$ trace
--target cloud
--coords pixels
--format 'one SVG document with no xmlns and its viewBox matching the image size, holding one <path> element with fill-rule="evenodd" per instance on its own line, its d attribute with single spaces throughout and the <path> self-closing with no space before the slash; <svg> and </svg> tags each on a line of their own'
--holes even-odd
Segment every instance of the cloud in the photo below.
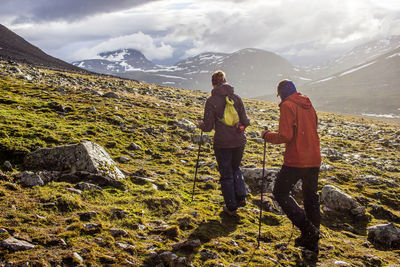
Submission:
<svg viewBox="0 0 400 267">
<path fill-rule="evenodd" d="M 36 18 L 39 23 L 32 21 L 6 25 L 28 40 L 53 55 L 66 60 L 71 60 L 80 57 L 88 58 L 83 51 L 92 56 L 102 49 L 127 48 L 127 46 L 140 50 L 150 59 L 175 61 L 182 58 L 209 51 L 222 52 L 233 52 L 243 48 L 253 47 L 275 52 L 286 57 L 318 57 L 322 55 L 331 55 L 339 49 L 349 49 L 360 43 L 391 35 L 400 34 L 400 10 L 396 7 L 398 0 L 355 0 L 349 1 L 325 0 L 323 4 L 318 0 L 250 0 L 169 0 L 147 1 L 106 1 L 82 0 L 82 7 L 74 1 L 61 1 L 39 0 L 34 1 L 22 0 L 13 1 L 5 0 L 5 10 L 0 8 L 0 17 L 12 8 L 11 3 L 24 3 L 28 6 L 21 5 L 19 10 L 14 5 L 14 9 L 10 14 L 23 14 L 29 18 Z M 41 23 L 38 15 L 43 13 L 48 13 L 44 18 L 50 22 Z M 66 14 L 61 14 L 62 5 Z M 91 3 L 90 9 L 84 4 Z"/>
<path fill-rule="evenodd" d="M 158 0 L 95 0 L 37 0 L 33 1 L 29 0 L 2 0 L 0 12 L 0 15 L 9 17 L 13 17 L 13 24 L 32 22 L 66 21 L 74 21 L 82 19 L 92 15 L 103 13 L 108 13 L 131 8 L 133 7 L 151 2 L 158 1 Z"/>
<path fill-rule="evenodd" d="M 155 40 L 152 37 L 141 32 L 133 34 L 112 38 L 99 44 L 89 48 L 83 48 L 77 51 L 73 56 L 74 58 L 79 59 L 90 59 L 99 58 L 97 55 L 102 52 L 118 50 L 119 49 L 129 49 L 127 48 L 135 49 L 141 51 L 149 60 L 156 59 L 163 59 L 171 57 L 173 53 L 173 48 L 169 45 L 167 45 L 162 42 L 160 44 L 156 44 Z"/>
</svg>

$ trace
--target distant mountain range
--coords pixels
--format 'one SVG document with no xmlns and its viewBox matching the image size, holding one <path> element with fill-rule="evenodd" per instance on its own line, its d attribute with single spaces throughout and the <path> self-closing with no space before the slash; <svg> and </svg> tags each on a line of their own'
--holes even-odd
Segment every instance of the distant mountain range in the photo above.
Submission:
<svg viewBox="0 0 400 267">
<path fill-rule="evenodd" d="M 149 60 L 139 51 L 131 49 L 122 49 L 100 53 L 96 59 L 90 59 L 74 62 L 70 64 L 48 55 L 38 48 L 32 45 L 0 24 L 0 58 L 61 69 L 77 71 L 85 70 L 153 83 L 160 85 L 206 91 L 211 91 L 211 74 L 218 69 L 224 70 L 227 74 L 228 82 L 234 86 L 237 93 L 244 97 L 265 99 L 272 101 L 279 101 L 276 97 L 276 84 L 285 77 L 294 80 L 299 90 L 310 96 L 317 109 L 327 111 L 356 114 L 375 114 L 381 116 L 395 117 L 400 118 L 400 35 L 367 43 L 356 47 L 347 53 L 321 66 L 307 67 L 294 66 L 284 58 L 274 53 L 258 49 L 248 48 L 232 53 L 217 53 L 209 52 L 185 59 L 171 66 L 159 66 Z"/>
<path fill-rule="evenodd" d="M 273 53 L 258 49 L 243 49 L 231 54 L 223 53 L 204 53 L 181 61 L 172 66 L 162 66 L 153 64 L 151 61 L 147 60 L 141 52 L 131 49 L 123 49 L 99 54 L 100 59 L 95 59 L 72 62 L 73 65 L 95 72 L 115 75 L 156 84 L 205 91 L 209 91 L 211 87 L 211 75 L 215 70 L 220 69 L 224 70 L 230 83 L 234 86 L 236 91 L 245 97 L 253 97 L 272 93 L 275 89 L 277 82 L 283 78 L 289 77 L 299 83 L 312 80 L 305 77 L 305 72 L 295 67 L 285 59 L 280 56 Z"/>
<path fill-rule="evenodd" d="M 18 35 L 8 29 L 4 26 L 0 24 L 0 58 L 8 60 L 13 60 L 30 64 L 44 66 L 57 69 L 79 71 L 84 71 L 79 68 L 61 60 L 53 57 L 45 53 L 41 50 L 35 46 L 31 44 Z"/>
</svg>

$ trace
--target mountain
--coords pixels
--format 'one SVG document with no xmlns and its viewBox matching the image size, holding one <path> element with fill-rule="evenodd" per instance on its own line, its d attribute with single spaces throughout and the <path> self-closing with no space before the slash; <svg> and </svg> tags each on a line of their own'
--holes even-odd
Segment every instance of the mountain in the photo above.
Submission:
<svg viewBox="0 0 400 267">
<path fill-rule="evenodd" d="M 235 88 L 236 92 L 246 97 L 253 97 L 265 94 L 274 95 L 276 83 L 283 78 L 290 78 L 300 83 L 311 80 L 307 78 L 303 78 L 304 72 L 294 67 L 285 59 L 273 53 L 258 49 L 243 49 L 231 54 L 225 53 L 203 53 L 196 56 L 185 59 L 172 66 L 162 66 L 153 64 L 143 56 L 139 51 L 125 49 L 98 54 L 103 59 L 77 61 L 72 64 L 93 71 L 100 73 L 113 74 L 118 76 L 156 84 L 205 91 L 209 91 L 211 87 L 211 75 L 216 70 L 221 69 L 226 72 L 228 80 Z"/>
<path fill-rule="evenodd" d="M 56 58 L 49 55 L 45 53 L 37 47 L 31 44 L 4 26 L 0 24 L 0 59 L 11 60 L 36 65 L 59 69 L 78 71 L 83 71 L 83 70 L 68 63 Z"/>
<path fill-rule="evenodd" d="M 230 217 L 223 212 L 223 197 L 220 190 L 219 175 L 211 142 L 213 133 L 204 133 L 199 162 L 197 160 L 200 131 L 193 125 L 202 114 L 208 93 L 162 86 L 90 73 L 74 73 L 51 70 L 0 60 L 0 266 L 249 266 L 400 266 L 399 248 L 400 198 L 400 133 L 398 125 L 318 111 L 322 158 L 318 186 L 321 202 L 321 236 L 318 263 L 309 256 L 310 252 L 295 246 L 294 239 L 301 234 L 290 222 L 273 200 L 271 190 L 283 158 L 282 146 L 267 146 L 266 176 L 261 180 L 263 141 L 259 138 L 262 125 L 269 125 L 276 130 L 280 111 L 276 104 L 258 100 L 242 98 L 252 124 L 246 130 L 247 140 L 242 169 L 244 178 L 249 190 L 246 206 L 239 209 L 237 217 Z M 70 146 L 53 161 L 66 169 L 59 171 L 42 170 L 47 166 L 37 168 L 23 158 L 29 153 L 45 147 L 48 155 L 54 155 L 55 146 Z M 108 165 L 103 161 L 88 161 L 83 150 L 73 149 L 73 145 L 88 141 L 94 142 L 103 148 L 91 150 L 92 158 L 113 159 Z M 126 175 L 114 186 L 102 172 L 116 167 Z M 193 202 L 191 196 L 196 165 L 198 173 Z M 261 204 L 262 206 L 260 246 L 257 246 Z M 296 185 L 293 197 L 301 204 L 301 195 Z M 261 183 L 266 184 L 262 202 L 260 191 Z M 78 171 L 94 167 L 101 172 Z M 30 84 L 20 77 L 32 76 Z M 380 230 L 382 235 L 373 234 Z"/>
<path fill-rule="evenodd" d="M 389 52 L 399 47 L 400 47 L 400 35 L 395 35 L 387 38 L 371 41 L 355 47 L 351 50 L 336 58 L 322 65 L 316 66 L 306 67 L 307 74 L 311 77 L 316 79 L 336 73 L 354 66 L 360 65 L 373 59 Z"/>
<path fill-rule="evenodd" d="M 134 71 L 143 71 L 153 69 L 156 65 L 150 61 L 140 52 L 136 50 L 132 49 L 121 49 L 116 51 L 104 52 L 99 54 L 100 59 L 92 59 L 72 62 L 73 65 L 82 68 L 95 72 L 99 73 L 108 74 L 116 74 Z"/>
<path fill-rule="evenodd" d="M 319 109 L 330 111 L 355 114 L 361 114 L 363 113 L 392 116 L 396 116 L 400 119 L 400 47 L 385 54 L 379 56 L 371 60 L 326 77 L 320 79 L 303 85 L 301 90 L 312 98 L 314 105 Z"/>
</svg>

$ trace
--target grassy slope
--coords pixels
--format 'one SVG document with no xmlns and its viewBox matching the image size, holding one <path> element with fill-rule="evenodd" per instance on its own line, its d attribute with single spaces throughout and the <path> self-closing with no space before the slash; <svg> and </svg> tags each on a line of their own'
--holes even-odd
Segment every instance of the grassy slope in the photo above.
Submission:
<svg viewBox="0 0 400 267">
<path fill-rule="evenodd" d="M 197 237 L 203 242 L 199 251 L 186 255 L 195 266 L 213 266 L 217 263 L 250 266 L 275 265 L 300 265 L 303 261 L 301 251 L 293 246 L 293 239 L 286 250 L 279 249 L 279 244 L 287 241 L 293 232 L 299 234 L 286 217 L 266 212 L 262 229 L 264 239 L 259 250 L 255 249 L 258 227 L 258 208 L 251 203 L 239 211 L 239 219 L 231 221 L 220 211 L 223 201 L 217 182 L 199 182 L 194 203 L 190 203 L 197 147 L 189 141 L 192 135 L 172 125 L 174 121 L 183 118 L 196 122 L 202 111 L 206 94 L 93 75 L 91 76 L 42 70 L 39 77 L 29 82 L 5 71 L 5 63 L 0 63 L 0 149 L 2 161 L 11 160 L 14 164 L 14 172 L 20 172 L 20 160 L 23 154 L 36 148 L 75 143 L 84 140 L 92 140 L 105 147 L 113 158 L 125 156 L 131 141 L 141 145 L 143 149 L 131 152 L 131 162 L 117 164 L 124 172 L 152 178 L 155 182 L 144 182 L 130 176 L 124 181 L 127 191 L 107 187 L 104 191 L 86 191 L 81 195 L 71 193 L 66 189 L 74 186 L 67 183 L 51 183 L 43 187 L 24 188 L 12 183 L 11 172 L 6 173 L 10 181 L 0 181 L 0 226 L 16 237 L 30 241 L 38 246 L 33 250 L 11 253 L 0 250 L 0 262 L 22 263 L 27 261 L 39 264 L 59 263 L 76 252 L 82 256 L 87 264 L 126 263 L 126 259 L 139 265 L 144 264 L 150 251 L 171 250 L 172 244 Z M 333 184 L 341 188 L 364 204 L 380 204 L 400 216 L 399 188 L 388 188 L 384 186 L 357 186 L 359 177 L 370 174 L 399 181 L 400 175 L 398 168 L 390 169 L 390 165 L 398 166 L 400 159 L 398 149 L 384 142 L 393 138 L 399 130 L 393 125 L 320 112 L 321 130 L 321 146 L 334 148 L 345 154 L 365 156 L 364 166 L 345 160 L 330 161 L 324 157 L 324 162 L 334 167 L 332 171 L 320 173 L 320 185 Z M 346 218 L 326 219 L 324 216 L 319 264 L 330 265 L 336 260 L 343 260 L 357 266 L 376 264 L 400 264 L 399 251 L 381 250 L 367 242 L 365 227 L 387 221 L 375 218 L 368 225 Z M 261 101 L 244 100 L 253 124 L 247 131 L 259 131 L 262 124 L 277 125 L 278 111 L 276 105 Z M 249 137 L 243 164 L 261 166 L 262 144 Z M 219 177 L 213 163 L 212 147 L 208 143 L 202 152 L 200 174 Z M 99 233 L 84 232 L 78 213 L 95 210 L 99 215 L 90 221 L 103 225 Z M 282 161 L 283 146 L 268 146 L 267 167 L 279 167 Z M 105 92 L 115 90 L 121 95 L 121 99 L 106 98 L 83 92 L 86 87 Z M 216 252 L 220 258 L 203 262 L 198 252 L 205 248 Z M 122 219 L 112 218 L 113 208 L 125 209 L 129 216 Z M 128 236 L 114 238 L 107 230 L 117 228 L 128 231 Z M 66 114 L 58 113 L 56 103 L 72 108 Z M 118 247 L 118 241 L 135 246 L 127 251 Z M 57 245 L 54 240 L 65 239 L 68 246 Z M 18 66 L 27 72 L 38 72 L 25 66 Z M 0 234 L 0 240 L 7 238 L 10 234 Z M 367 127 L 355 129 L 354 124 Z"/>
</svg>

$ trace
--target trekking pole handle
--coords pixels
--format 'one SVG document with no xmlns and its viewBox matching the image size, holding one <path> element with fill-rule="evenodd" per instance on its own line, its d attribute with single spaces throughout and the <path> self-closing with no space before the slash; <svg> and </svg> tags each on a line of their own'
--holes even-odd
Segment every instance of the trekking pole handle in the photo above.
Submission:
<svg viewBox="0 0 400 267">
<path fill-rule="evenodd" d="M 265 142 L 265 134 L 269 131 L 268 126 L 264 126 L 263 129 L 265 131 L 267 131 L 263 134 L 262 138 L 264 139 Z"/>
</svg>

